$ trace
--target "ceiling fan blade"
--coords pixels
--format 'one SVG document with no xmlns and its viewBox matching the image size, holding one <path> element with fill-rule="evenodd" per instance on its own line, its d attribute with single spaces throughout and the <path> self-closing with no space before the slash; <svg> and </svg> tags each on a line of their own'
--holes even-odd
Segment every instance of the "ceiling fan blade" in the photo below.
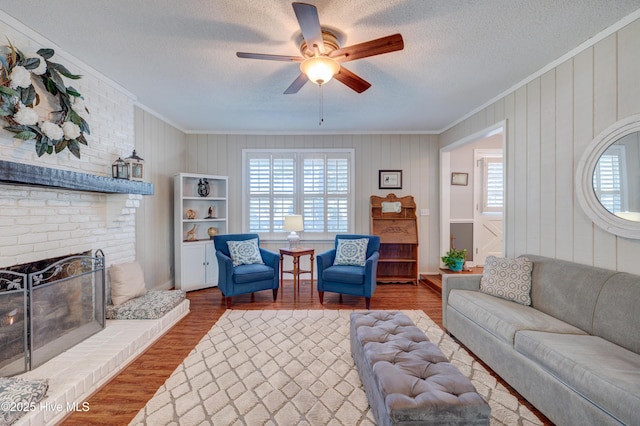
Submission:
<svg viewBox="0 0 640 426">
<path fill-rule="evenodd" d="M 401 50 L 404 48 L 404 43 L 401 34 L 392 35 L 342 48 L 335 50 L 329 54 L 329 56 L 339 62 L 345 62 L 368 57 L 391 52 Z"/>
<path fill-rule="evenodd" d="M 298 92 L 305 84 L 308 80 L 308 77 L 303 73 L 301 73 L 285 91 L 284 94 L 294 94 Z"/>
<path fill-rule="evenodd" d="M 292 5 L 304 39 L 309 49 L 313 51 L 316 45 L 320 53 L 325 53 L 325 49 L 317 8 L 313 5 L 295 2 Z"/>
<path fill-rule="evenodd" d="M 367 90 L 371 85 L 370 83 L 358 76 L 352 72 L 341 66 L 340 71 L 336 74 L 334 76 L 335 79 L 341 82 L 358 93 L 361 93 Z"/>
<path fill-rule="evenodd" d="M 256 59 L 265 60 L 279 61 L 294 62 L 302 62 L 305 58 L 293 56 L 279 55 L 264 54 L 241 52 L 236 52 L 236 55 L 240 58 Z"/>
</svg>

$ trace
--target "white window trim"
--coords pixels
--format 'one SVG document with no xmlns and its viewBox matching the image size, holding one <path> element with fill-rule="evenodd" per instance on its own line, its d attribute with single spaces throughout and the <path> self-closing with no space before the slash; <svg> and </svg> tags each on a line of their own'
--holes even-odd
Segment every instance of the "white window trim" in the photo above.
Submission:
<svg viewBox="0 0 640 426">
<path fill-rule="evenodd" d="M 268 149 L 259 149 L 247 148 L 242 150 L 242 233 L 248 232 L 249 219 L 248 214 L 249 209 L 248 202 L 249 189 L 247 159 L 249 153 L 267 153 L 278 154 L 305 153 L 310 154 L 319 153 L 323 154 L 332 153 L 348 153 L 350 158 L 349 177 L 350 184 L 348 197 L 349 208 L 347 233 L 353 233 L 355 228 L 355 187 L 355 149 L 298 149 L 294 148 Z M 311 242 L 316 241 L 322 242 L 334 240 L 336 233 L 306 233 L 300 233 L 302 240 Z M 282 232 L 260 233 L 262 241 L 286 241 L 287 231 Z M 298 177 L 298 170 L 296 174 Z"/>
</svg>

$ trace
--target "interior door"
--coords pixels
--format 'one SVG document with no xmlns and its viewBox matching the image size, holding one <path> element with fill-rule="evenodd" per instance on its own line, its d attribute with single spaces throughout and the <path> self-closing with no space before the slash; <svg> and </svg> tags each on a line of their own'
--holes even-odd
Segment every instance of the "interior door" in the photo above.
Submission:
<svg viewBox="0 0 640 426">
<path fill-rule="evenodd" d="M 492 255 L 499 257 L 503 256 L 503 221 L 504 199 L 504 166 L 502 154 L 502 150 L 479 150 L 474 150 L 475 169 L 474 181 L 474 263 L 479 266 L 484 265 L 487 256 Z"/>
</svg>

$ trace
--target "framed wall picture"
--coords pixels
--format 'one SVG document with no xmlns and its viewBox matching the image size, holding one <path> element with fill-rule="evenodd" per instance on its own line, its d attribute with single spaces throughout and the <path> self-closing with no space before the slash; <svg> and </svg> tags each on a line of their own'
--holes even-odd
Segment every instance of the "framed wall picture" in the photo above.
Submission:
<svg viewBox="0 0 640 426">
<path fill-rule="evenodd" d="M 468 184 L 468 173 L 463 173 L 453 172 L 451 176 L 451 185 L 456 185 L 467 186 Z"/>
<path fill-rule="evenodd" d="M 379 189 L 402 189 L 402 170 L 379 170 Z"/>
</svg>

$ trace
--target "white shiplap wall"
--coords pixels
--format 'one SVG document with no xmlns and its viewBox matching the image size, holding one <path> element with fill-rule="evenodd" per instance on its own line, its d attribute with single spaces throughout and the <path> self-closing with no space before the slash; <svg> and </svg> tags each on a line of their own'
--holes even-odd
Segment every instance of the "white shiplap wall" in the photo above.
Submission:
<svg viewBox="0 0 640 426">
<path fill-rule="evenodd" d="M 437 136 L 431 135 L 238 135 L 187 135 L 186 172 L 229 176 L 229 202 L 230 232 L 242 232 L 242 148 L 297 148 L 301 149 L 350 148 L 355 149 L 355 193 L 356 199 L 355 222 L 355 233 L 369 233 L 369 196 L 374 195 L 384 195 L 393 191 L 397 196 L 413 195 L 419 209 L 430 209 L 430 216 L 418 216 L 419 242 L 419 272 L 424 273 L 438 271 L 439 236 L 438 199 L 438 151 Z M 380 169 L 403 170 L 403 190 L 384 191 L 378 189 L 378 173 Z M 311 244 L 318 253 L 333 246 L 333 242 Z M 287 242 L 264 243 L 265 247 L 275 250 Z"/>
<path fill-rule="evenodd" d="M 505 157 L 507 168 L 506 253 L 511 256 L 527 253 L 536 254 L 640 274 L 640 240 L 625 239 L 608 233 L 593 224 L 582 210 L 576 198 L 574 188 L 576 166 L 588 143 L 601 131 L 618 120 L 640 112 L 640 20 L 637 20 L 534 79 L 449 129 L 439 136 L 440 146 L 444 147 L 502 120 L 507 119 L 507 148 Z"/>
<path fill-rule="evenodd" d="M 154 195 L 142 197 L 136 216 L 136 254 L 143 267 L 147 288 L 162 289 L 170 289 L 174 283 L 173 204 L 173 176 L 183 171 L 184 165 L 186 134 L 143 109 L 135 106 L 135 145 L 137 152 L 145 161 L 144 180 L 154 184 Z"/>
</svg>

